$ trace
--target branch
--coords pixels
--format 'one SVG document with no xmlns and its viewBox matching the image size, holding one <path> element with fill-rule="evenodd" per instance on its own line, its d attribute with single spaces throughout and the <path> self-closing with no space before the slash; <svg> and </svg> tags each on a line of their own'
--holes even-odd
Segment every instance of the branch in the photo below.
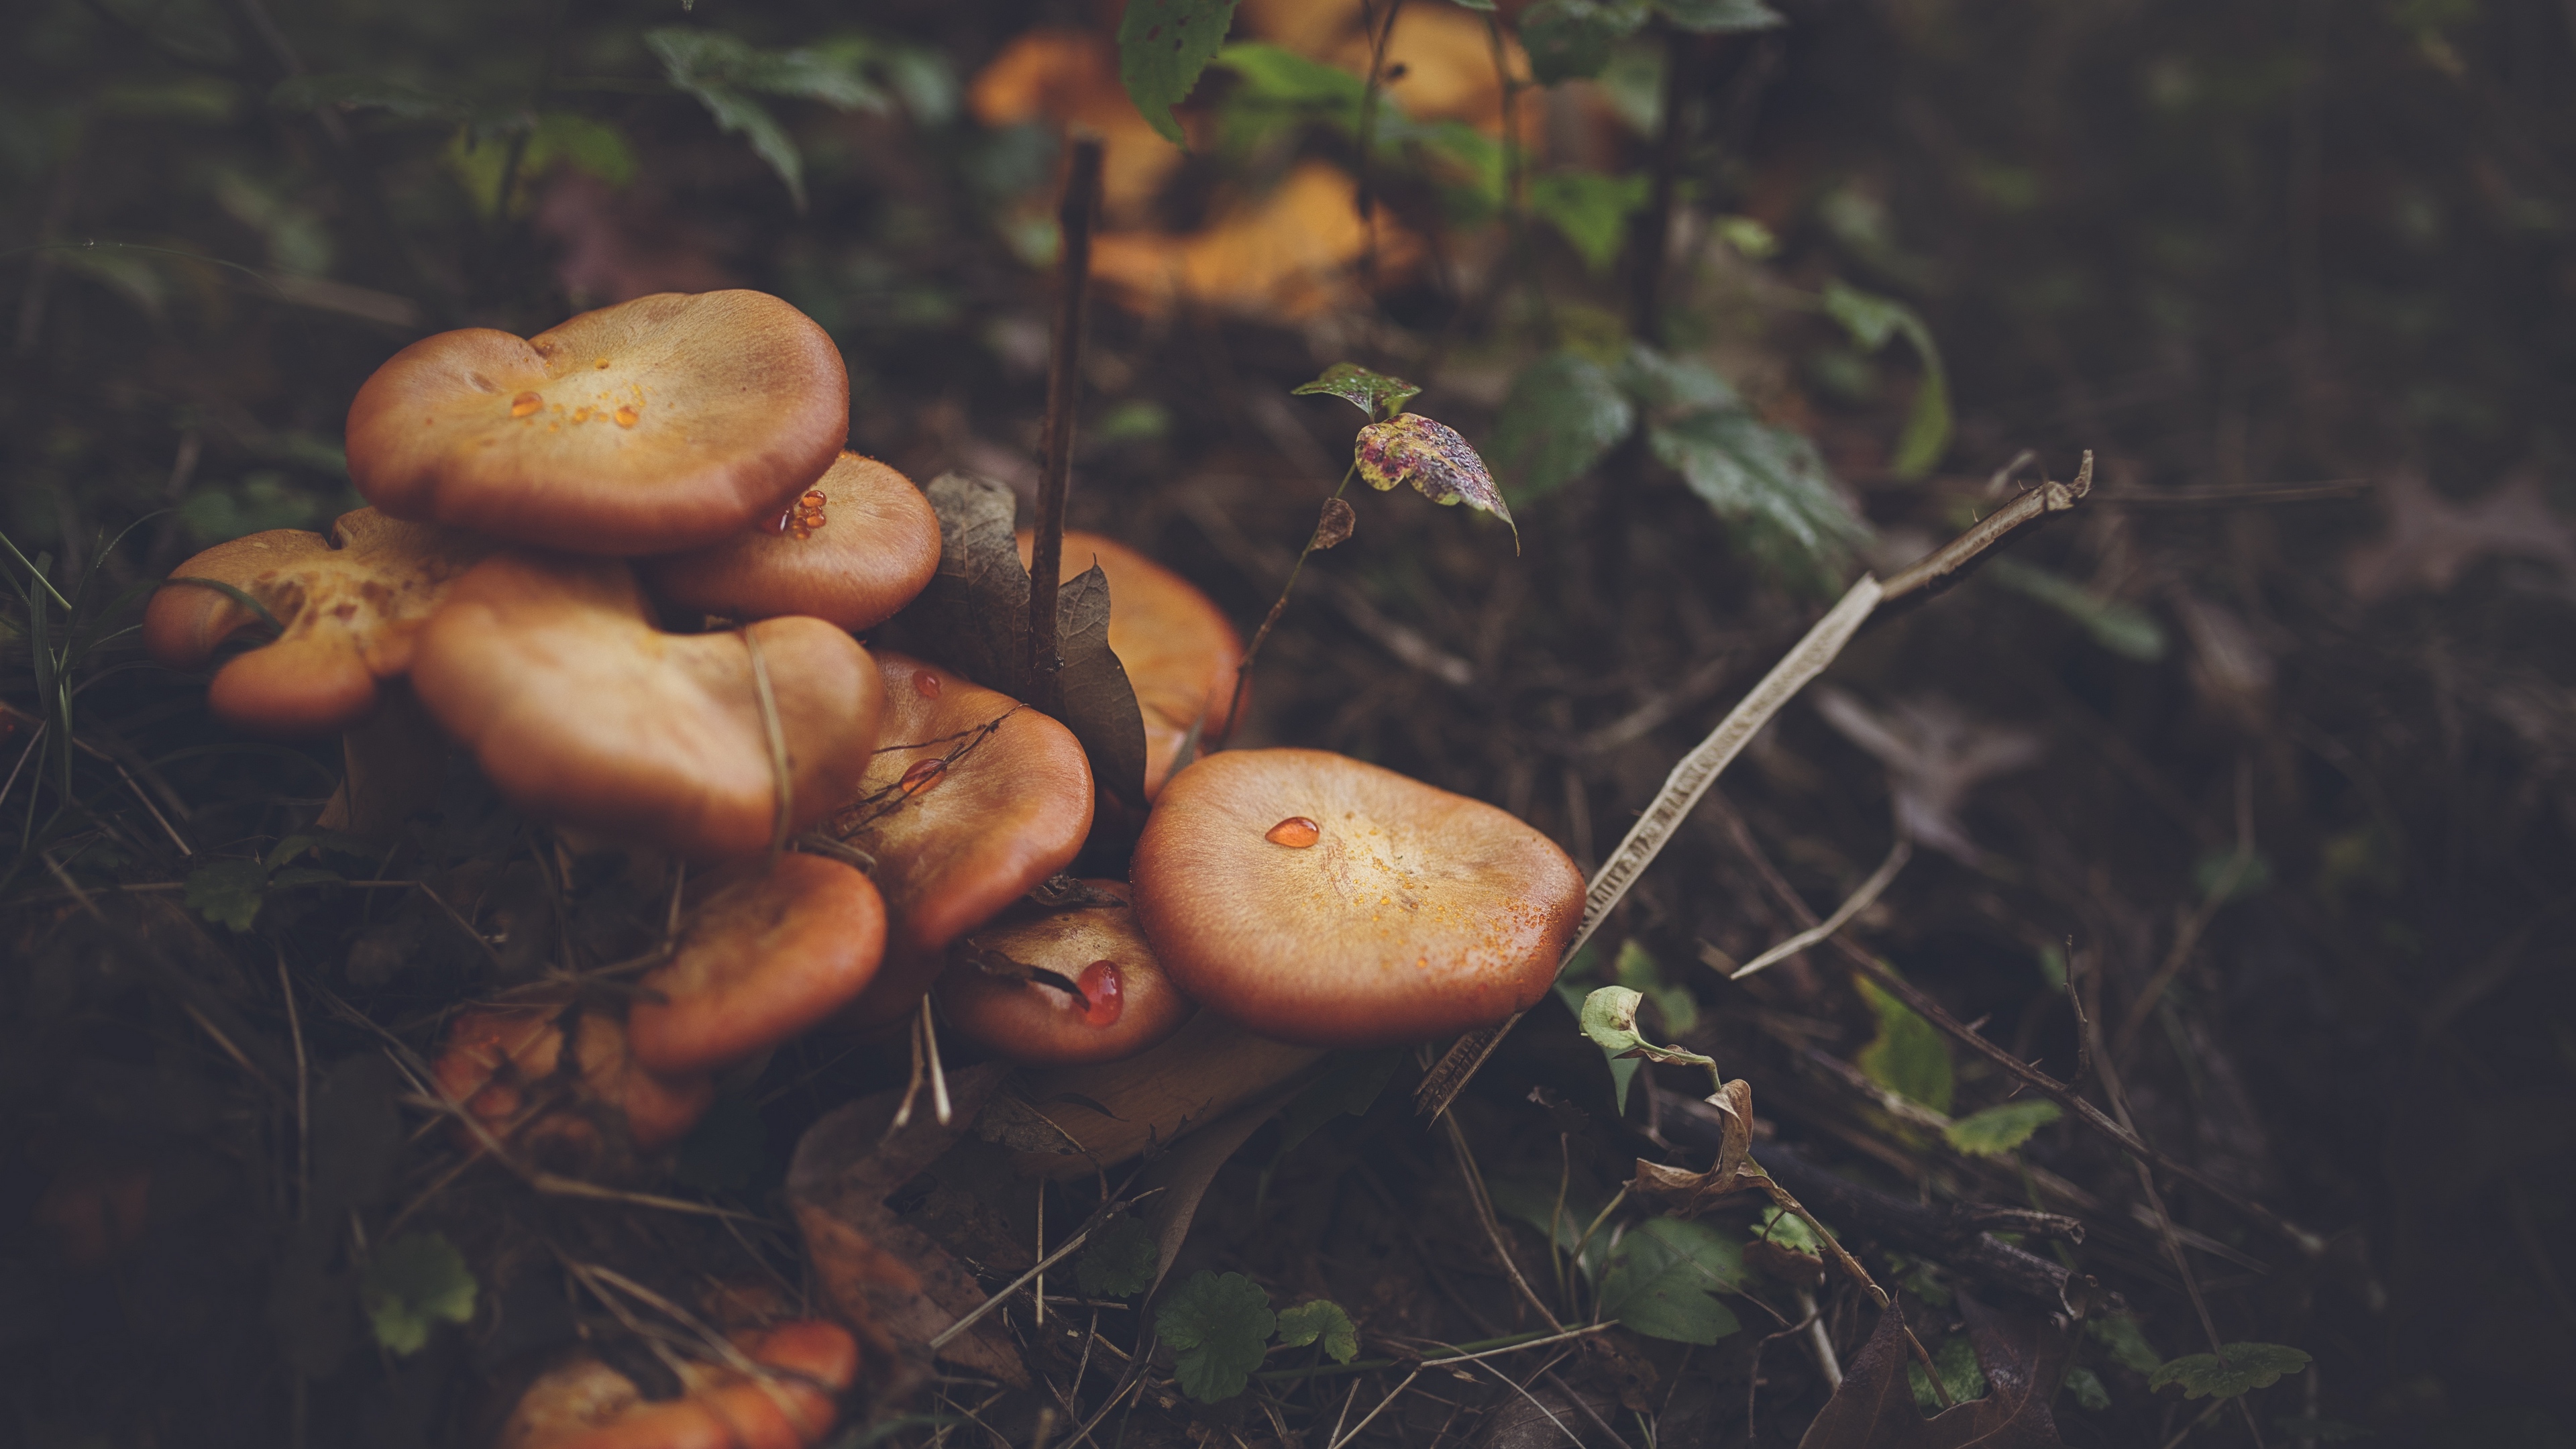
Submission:
<svg viewBox="0 0 2576 1449">
<path fill-rule="evenodd" d="M 1070 167 L 1060 211 L 1061 257 L 1057 320 L 1048 376 L 1042 467 L 1030 570 L 1028 673 L 1034 705 L 1051 716 L 1062 712 L 1057 618 L 1066 496 L 1068 491 L 1093 226 L 1099 202 L 1103 144 L 1096 136 L 1078 136 L 1072 143 Z"/>
</svg>

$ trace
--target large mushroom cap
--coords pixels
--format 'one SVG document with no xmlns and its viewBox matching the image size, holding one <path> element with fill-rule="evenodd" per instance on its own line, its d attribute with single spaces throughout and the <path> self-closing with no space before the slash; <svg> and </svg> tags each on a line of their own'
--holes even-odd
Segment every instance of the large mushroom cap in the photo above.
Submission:
<svg viewBox="0 0 2576 1449">
<path fill-rule="evenodd" d="M 1167 972 L 1191 998 L 1266 1035 L 1319 1046 L 1386 1045 L 1423 1040 L 1497 1022 L 1535 1003 L 1546 992 L 1582 910 L 1585 881 L 1559 847 L 1509 813 L 1349 758 L 1318 750 L 1232 750 L 1200 760 L 1171 778 L 1144 827 L 1130 868 L 1137 913 Z"/>
<path fill-rule="evenodd" d="M 843 452 L 827 473 L 777 514 L 706 548 L 646 561 L 639 568 L 656 591 L 679 604 L 726 618 L 755 619 L 788 614 L 816 616 L 853 632 L 869 629 L 893 615 L 926 587 L 937 570 L 942 545 L 937 515 L 919 489 L 900 472 L 874 459 Z"/>
<path fill-rule="evenodd" d="M 145 609 L 141 639 L 154 660 L 175 669 L 201 668 L 226 641 L 258 621 L 257 614 L 226 591 L 183 580 L 211 579 L 260 602 L 284 627 L 278 639 L 232 659 L 214 676 L 208 702 L 216 716 L 240 728 L 287 737 L 325 733 L 355 724 L 375 711 L 381 682 L 401 676 L 411 665 L 416 636 L 456 580 L 492 550 L 493 544 L 472 534 L 394 519 L 368 507 L 341 516 L 328 536 L 301 530 L 271 530 L 248 535 L 201 552 L 182 563 Z"/>
<path fill-rule="evenodd" d="M 1144 1050 L 1174 1033 L 1195 1009 L 1169 982 L 1134 920 L 1125 882 L 1079 881 L 1080 899 L 1055 909 L 1037 903 L 967 935 L 955 945 L 933 991 L 945 1019 L 966 1039 L 1007 1060 L 1026 1065 L 1060 1065 L 1112 1061 Z"/>
<path fill-rule="evenodd" d="M 861 991 L 877 969 L 885 937 L 885 913 L 879 894 L 866 876 L 844 863 L 811 854 L 786 854 L 765 869 L 748 869 L 722 882 L 693 909 L 670 962 L 642 978 L 640 985 L 659 996 L 638 1001 L 629 1012 L 628 1031 L 634 1057 L 648 1069 L 665 1074 L 713 1070 L 782 1043 L 831 1017 Z"/>
<path fill-rule="evenodd" d="M 1097 564 L 1109 585 L 1111 604 L 1108 643 L 1127 673 L 1143 715 L 1147 748 L 1145 791 L 1149 799 L 1159 792 L 1194 724 L 1208 737 L 1222 737 L 1229 719 L 1244 646 L 1232 624 L 1203 593 L 1173 572 L 1132 549 L 1100 535 L 1068 530 L 1062 539 L 1061 574 L 1067 582 Z M 1033 557 L 1033 534 L 1024 530 L 1017 539 L 1024 568 Z"/>
<path fill-rule="evenodd" d="M 759 852 L 773 837 L 780 790 L 752 649 L 766 673 L 785 752 L 790 824 L 799 827 L 824 815 L 867 764 L 876 737 L 882 689 L 865 651 L 845 633 L 815 618 L 776 618 L 723 634 L 671 635 L 652 628 L 633 577 L 623 563 L 510 553 L 489 559 L 456 584 L 446 605 L 422 634 L 412 678 L 421 701 L 450 733 L 474 751 L 485 772 L 508 799 L 533 813 L 601 829 L 624 830 L 700 858 Z"/>
<path fill-rule="evenodd" d="M 584 314 L 530 339 L 480 327 L 439 334 L 411 344 L 384 364 L 360 389 L 347 419 L 351 479 L 370 502 L 399 517 L 441 522 L 565 551 L 628 555 L 685 549 L 715 541 L 776 512 L 830 467 L 848 433 L 848 383 L 842 360 L 823 330 L 787 303 L 761 292 L 734 290 L 691 295 L 660 293 Z"/>
<path fill-rule="evenodd" d="M 619 1134 L 636 1150 L 651 1152 L 684 1137 L 713 1100 L 713 1086 L 705 1073 L 667 1077 L 648 1071 L 633 1059 L 623 1024 L 601 1012 L 570 1007 L 560 996 L 466 1009 L 453 1018 L 431 1073 L 441 1089 L 505 1146 L 581 1160 L 597 1158 Z"/>
<path fill-rule="evenodd" d="M 495 1439 L 495 1449 L 803 1449 L 825 1439 L 838 1417 L 835 1398 L 852 1384 L 861 1365 L 856 1341 L 837 1324 L 803 1320 L 731 1335 L 739 1355 L 765 1372 L 757 1377 L 730 1366 L 691 1361 L 679 1365 L 680 1395 L 653 1401 L 626 1375 L 587 1355 L 548 1371 L 531 1384 Z"/>
<path fill-rule="evenodd" d="M 890 924 L 885 963 L 845 1019 L 861 1029 L 895 1022 L 913 1008 L 941 967 L 949 944 L 1072 862 L 1092 824 L 1093 782 L 1082 746 L 1061 723 L 955 674 L 890 650 L 876 656 L 883 680 L 883 744 L 856 779 L 856 800 L 832 820 L 832 833 L 875 858 L 874 880 L 886 901 Z"/>
</svg>

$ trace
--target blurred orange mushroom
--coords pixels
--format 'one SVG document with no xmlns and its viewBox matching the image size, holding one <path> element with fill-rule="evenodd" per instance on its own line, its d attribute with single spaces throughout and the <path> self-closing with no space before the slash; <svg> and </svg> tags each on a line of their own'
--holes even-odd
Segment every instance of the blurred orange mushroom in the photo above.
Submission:
<svg viewBox="0 0 2576 1449">
<path fill-rule="evenodd" d="M 1178 575 L 1132 549 L 1100 535 L 1068 530 L 1063 540 L 1062 573 L 1067 583 L 1097 563 L 1109 584 L 1111 604 L 1107 641 L 1125 670 L 1144 717 L 1147 753 L 1144 791 L 1150 800 L 1160 789 L 1194 726 L 1207 738 L 1223 739 L 1229 722 L 1244 645 L 1229 619 L 1201 592 Z M 1033 533 L 1018 534 L 1020 557 L 1025 568 L 1033 554 Z"/>
<path fill-rule="evenodd" d="M 442 1091 L 506 1148 L 587 1166 L 615 1153 L 620 1144 L 644 1153 L 658 1150 L 686 1135 L 714 1098 L 710 1080 L 704 1073 L 666 1077 L 650 1072 L 634 1060 L 623 1024 L 604 1012 L 572 1005 L 557 995 L 500 1005 L 468 1007 L 452 1019 L 431 1073 Z M 479 1148 L 482 1138 L 468 1130 L 464 1140 Z"/>
<path fill-rule="evenodd" d="M 1194 233 L 1110 232 L 1094 239 L 1093 275 L 1125 303 L 1138 310 L 1156 314 L 1183 302 L 1226 312 L 1299 321 L 1361 300 L 1356 273 L 1375 236 L 1375 268 L 1381 282 L 1408 274 L 1424 255 L 1419 240 L 1379 206 L 1368 224 L 1357 215 L 1357 182 L 1327 161 L 1299 161 L 1269 192 L 1228 205 L 1205 229 Z"/>
<path fill-rule="evenodd" d="M 1089 30 L 1041 27 L 1018 34 L 971 80 L 968 104 L 979 123 L 997 128 L 1044 120 L 1061 129 L 1079 128 L 1103 140 L 1102 201 L 1107 222 L 1113 226 L 1134 226 L 1146 220 L 1156 194 L 1183 160 L 1182 150 L 1154 130 L 1133 103 L 1120 80 L 1116 45 L 1108 35 Z"/>
<path fill-rule="evenodd" d="M 838 1398 L 856 1380 L 860 1352 L 848 1331 L 821 1321 L 797 1321 L 731 1335 L 738 1363 L 683 1362 L 677 1369 L 682 1391 L 677 1398 L 651 1402 L 634 1382 L 594 1357 L 580 1357 L 540 1376 L 524 1393 L 495 1440 L 495 1449 L 806 1449 L 823 1441 L 838 1420 Z"/>
</svg>

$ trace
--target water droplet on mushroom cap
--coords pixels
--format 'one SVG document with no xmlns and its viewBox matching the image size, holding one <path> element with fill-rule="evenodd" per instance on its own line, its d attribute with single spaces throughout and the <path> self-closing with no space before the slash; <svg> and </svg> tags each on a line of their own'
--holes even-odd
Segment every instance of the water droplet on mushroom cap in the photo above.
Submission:
<svg viewBox="0 0 2576 1449">
<path fill-rule="evenodd" d="M 632 428 L 640 418 L 639 412 L 630 405 L 619 405 L 613 414 L 614 420 L 621 428 Z"/>
<path fill-rule="evenodd" d="M 1313 846 L 1320 839 L 1320 827 L 1314 820 L 1298 816 L 1284 819 L 1272 827 L 1264 836 L 1265 840 L 1285 847 L 1301 849 Z"/>
<path fill-rule="evenodd" d="M 538 411 L 543 405 L 543 399 L 538 393 L 531 391 L 524 391 L 514 397 L 511 404 L 511 417 L 516 418 L 528 417 Z"/>
<path fill-rule="evenodd" d="M 900 779 L 899 787 L 904 795 L 909 796 L 928 788 L 947 772 L 947 762 L 943 759 L 934 758 L 920 761 L 908 768 Z"/>
<path fill-rule="evenodd" d="M 929 670 L 916 670 L 912 677 L 912 684 L 917 694 L 926 699 L 938 699 L 941 694 L 941 685 L 937 676 Z"/>
<path fill-rule="evenodd" d="M 1081 1014 L 1086 1025 L 1096 1028 L 1107 1028 L 1119 1020 L 1124 1008 L 1124 982 L 1118 965 L 1110 959 L 1098 959 L 1085 966 L 1076 983 L 1087 1005 Z"/>
</svg>

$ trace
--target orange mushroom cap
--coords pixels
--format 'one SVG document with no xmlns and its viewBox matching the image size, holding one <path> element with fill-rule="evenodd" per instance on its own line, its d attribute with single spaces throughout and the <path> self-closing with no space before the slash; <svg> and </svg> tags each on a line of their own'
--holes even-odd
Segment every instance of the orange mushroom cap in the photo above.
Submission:
<svg viewBox="0 0 2576 1449">
<path fill-rule="evenodd" d="M 731 1335 L 745 1357 L 771 1372 L 758 1378 L 724 1365 L 691 1362 L 680 1365 L 681 1398 L 649 1402 L 633 1382 L 595 1358 L 582 1357 L 548 1372 L 531 1384 L 496 1438 L 496 1449 L 802 1449 L 820 1443 L 838 1420 L 836 1398 L 854 1382 L 859 1366 L 858 1346 L 847 1331 L 834 1324 L 808 1320 Z"/>
<path fill-rule="evenodd" d="M 875 858 L 873 879 L 885 898 L 890 924 L 885 960 L 876 978 L 852 1005 L 844 1020 L 860 1029 L 894 1023 L 914 1007 L 942 966 L 948 945 L 1072 862 L 1092 824 L 1093 780 L 1081 745 L 1060 723 L 963 677 L 893 651 L 880 651 L 885 711 L 881 745 L 850 792 L 856 799 L 830 822 L 831 833 Z"/>
<path fill-rule="evenodd" d="M 1509 813 L 1347 757 L 1318 750 L 1233 750 L 1202 759 L 1172 777 L 1144 826 L 1130 868 L 1137 914 L 1165 969 L 1187 995 L 1265 1035 L 1319 1046 L 1387 1045 L 1423 1040 L 1497 1022 L 1534 1004 L 1548 989 L 1582 909 L 1586 882 L 1560 848 Z"/>
<path fill-rule="evenodd" d="M 685 1137 L 713 1100 L 712 1082 L 705 1074 L 662 1076 L 646 1070 L 633 1059 L 623 1024 L 593 1009 L 569 1012 L 562 997 L 469 1008 L 453 1018 L 431 1073 L 442 1090 L 503 1144 L 586 1159 L 602 1154 L 622 1124 L 626 1142 L 639 1151 L 652 1151 Z"/>
<path fill-rule="evenodd" d="M 811 824 L 839 801 L 841 787 L 866 767 L 877 732 L 882 689 L 866 652 L 847 634 L 818 619 L 781 617 L 722 634 L 670 635 L 653 628 L 634 578 L 623 563 L 511 552 L 492 557 L 461 580 L 421 638 L 412 678 L 420 699 L 446 730 L 471 749 L 502 794 L 526 810 L 599 828 L 629 830 L 658 844 L 701 857 L 743 856 L 763 849 L 775 829 L 778 789 L 752 650 L 756 644 L 786 748 L 790 825 Z"/>
<path fill-rule="evenodd" d="M 1149 800 L 1159 792 L 1194 724 L 1209 738 L 1222 737 L 1229 720 L 1244 646 L 1232 623 L 1202 592 L 1168 569 L 1114 540 L 1081 531 L 1064 533 L 1060 571 L 1067 582 L 1097 564 L 1109 584 L 1111 607 L 1107 642 L 1125 670 L 1144 717 L 1147 755 L 1144 789 Z M 1029 566 L 1034 550 L 1033 532 L 1021 531 L 1018 542 L 1023 567 Z"/>
<path fill-rule="evenodd" d="M 1123 881 L 1083 881 L 1092 903 L 1028 914 L 1015 911 L 958 941 L 933 990 L 942 1014 L 961 1036 L 1005 1059 L 1026 1065 L 1063 1065 L 1112 1061 L 1142 1051 L 1174 1033 L 1196 1008 L 1171 985 L 1136 924 Z"/>
<path fill-rule="evenodd" d="M 900 472 L 876 460 L 844 452 L 823 477 L 787 503 L 781 512 L 706 548 L 645 561 L 638 568 L 657 593 L 689 608 L 734 619 L 756 619 L 788 614 L 817 616 L 853 633 L 875 627 L 922 592 L 936 572 L 942 547 L 937 515 L 919 489 Z"/>
<path fill-rule="evenodd" d="M 494 549 L 492 542 L 467 533 L 394 519 L 370 507 L 336 519 L 329 535 L 285 528 L 254 533 L 205 550 L 180 564 L 172 580 L 213 579 L 259 601 L 285 627 L 276 640 L 236 657 L 218 671 L 209 689 L 209 706 L 218 717 L 239 728 L 288 736 L 328 733 L 358 723 L 375 711 L 381 682 L 404 675 L 412 661 L 416 636 L 456 580 Z M 258 621 L 256 613 L 222 590 L 174 581 L 156 592 L 143 615 L 142 641 L 154 660 L 176 669 L 201 668 L 228 639 Z"/>
<path fill-rule="evenodd" d="M 697 294 L 656 294 L 579 315 L 530 339 L 482 327 L 438 334 L 405 347 L 368 379 L 351 405 L 346 433 L 351 479 L 368 501 L 399 517 L 455 524 L 505 538 L 578 553 L 634 554 L 685 549 L 716 541 L 768 516 L 829 469 L 847 436 L 848 386 L 842 359 L 822 329 L 784 301 L 760 292 L 731 290 Z"/>
<path fill-rule="evenodd" d="M 882 955 L 887 925 L 882 900 L 866 874 L 822 856 L 790 853 L 763 869 L 746 869 L 723 881 L 692 910 L 672 961 L 642 978 L 640 984 L 661 998 L 640 1000 L 629 1012 L 627 1028 L 634 1057 L 649 1070 L 666 1074 L 714 1070 L 782 1043 L 831 1017 L 866 987 Z"/>
</svg>

